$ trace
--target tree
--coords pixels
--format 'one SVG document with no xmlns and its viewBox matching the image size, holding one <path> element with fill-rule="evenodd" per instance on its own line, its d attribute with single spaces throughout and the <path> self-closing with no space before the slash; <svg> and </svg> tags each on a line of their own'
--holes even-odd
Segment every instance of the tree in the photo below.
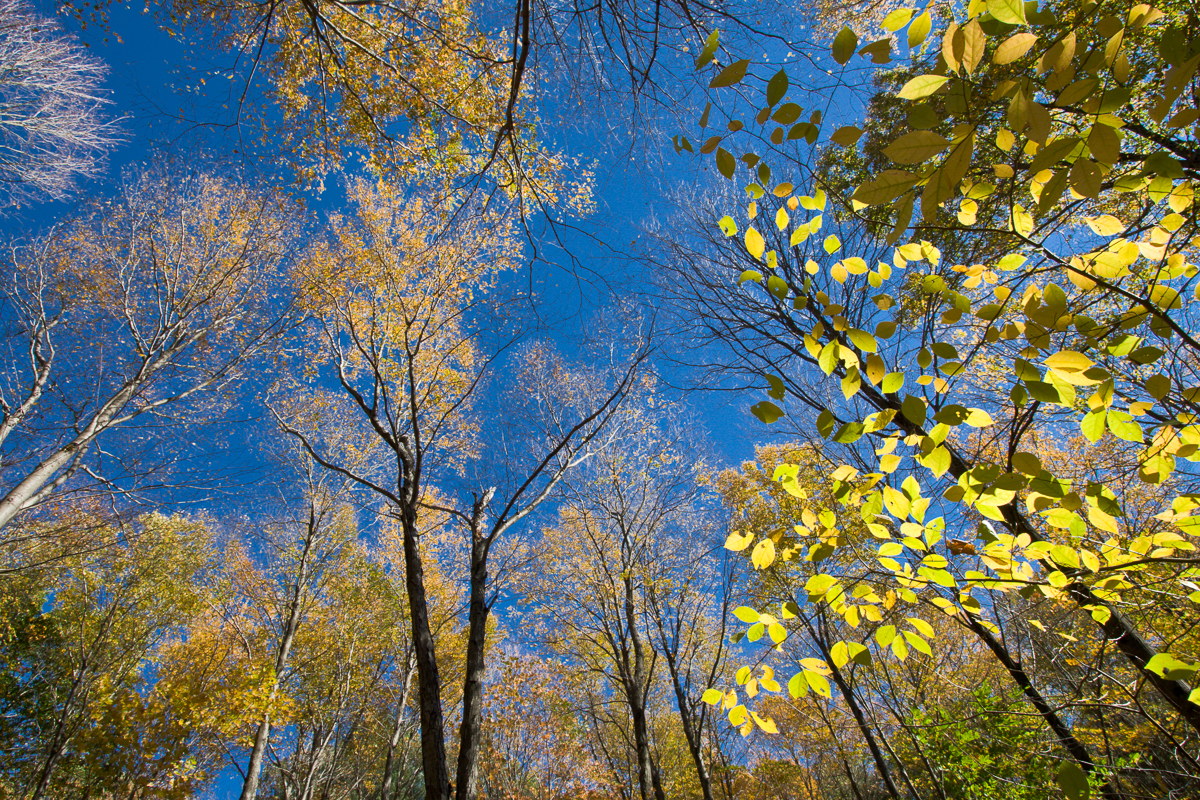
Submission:
<svg viewBox="0 0 1200 800">
<path fill-rule="evenodd" d="M 493 671 L 488 680 L 488 696 L 485 704 L 480 775 L 481 796 L 544 799 L 583 795 L 598 784 L 597 767 L 578 746 L 585 733 L 572 701 L 577 695 L 576 684 L 579 680 L 565 665 L 548 659 L 503 656 L 495 661 Z"/>
<path fill-rule="evenodd" d="M 70 38 L 55 20 L 37 16 L 22 0 L 5 0 L 0 5 L 0 195 L 0 206 L 18 205 L 41 199 L 62 199 L 74 190 L 78 180 L 96 176 L 103 156 L 120 139 L 114 122 L 105 119 L 101 86 L 108 71 L 100 60 L 87 56 L 81 46 Z"/>
<path fill-rule="evenodd" d="M 0 396 L 0 446 L 3 450 L 0 490 L 0 529 L 7 540 L 20 535 L 11 525 L 19 516 L 78 486 L 84 476 L 117 494 L 136 488 L 137 471 L 117 457 L 110 477 L 97 443 L 124 428 L 153 419 L 163 424 L 186 420 L 186 414 L 213 413 L 221 407 L 220 390 L 231 386 L 295 319 L 282 281 L 300 228 L 296 210 L 279 192 L 252 190 L 215 176 L 162 172 L 131 175 L 118 201 L 93 203 L 85 213 L 31 243 L 12 245 L 7 262 L 2 311 L 8 329 L 6 367 Z"/>
<path fill-rule="evenodd" d="M 328 241 L 316 247 L 295 278 L 314 321 L 311 358 L 327 367 L 337 392 L 309 391 L 304 402 L 279 406 L 276 417 L 318 463 L 375 493 L 401 525 L 421 714 L 422 757 L 427 798 L 445 798 L 450 794 L 439 667 L 430 626 L 417 518 L 423 509 L 440 510 L 457 518 L 470 533 L 469 633 L 456 797 L 467 800 L 475 798 L 487 621 L 494 598 L 488 599 L 487 558 L 493 544 L 546 500 L 563 476 L 590 452 L 589 448 L 623 401 L 646 354 L 644 348 L 591 407 L 570 406 L 567 424 L 547 430 L 526 473 L 515 479 L 508 497 L 497 498 L 496 487 L 476 491 L 467 507 L 440 504 L 431 493 L 432 482 L 471 456 L 477 424 L 468 413 L 476 400 L 476 390 L 505 348 L 486 356 L 480 352 L 477 316 L 489 313 L 485 302 L 499 274 L 515 263 L 514 241 L 505 217 L 495 218 L 484 207 L 478 217 L 464 219 L 451 236 L 439 233 L 438 207 L 400 194 L 387 183 L 371 186 L 361 181 L 352 186 L 356 217 L 334 217 Z M 331 448 L 332 433 L 349 419 L 362 426 L 362 450 Z M 387 467 L 361 459 L 367 448 L 389 455 Z"/>
<path fill-rule="evenodd" d="M 357 533 L 349 510 L 338 495 L 336 480 L 314 474 L 314 464 L 302 462 L 305 481 L 302 512 L 274 523 L 264 523 L 264 542 L 276 553 L 279 575 L 275 576 L 282 584 L 268 589 L 273 581 L 267 577 L 254 585 L 244 587 L 247 603 L 270 603 L 258 627 L 267 640 L 262 643 L 273 657 L 270 673 L 273 677 L 270 693 L 255 732 L 241 791 L 243 800 L 257 796 L 259 780 L 271 733 L 272 713 L 281 686 L 291 669 L 290 657 L 301 625 L 312 611 L 312 606 L 337 569 L 346 567 L 339 558 Z"/>
<path fill-rule="evenodd" d="M 702 752 L 704 714 L 698 711 L 698 683 L 706 683 L 721 669 L 722 649 L 708 639 L 715 629 L 720 632 L 723 616 L 700 586 L 724 589 L 723 574 L 709 575 L 704 563 L 711 543 L 705 541 L 706 522 L 698 506 L 704 462 L 694 456 L 695 445 L 683 427 L 660 421 L 665 403 L 647 386 L 639 403 L 626 409 L 619 422 L 620 436 L 564 482 L 565 497 L 557 525 L 544 534 L 541 554 L 524 587 L 525 596 L 536 598 L 549 646 L 596 676 L 601 683 L 611 682 L 632 730 L 630 748 L 641 798 L 664 797 L 662 772 L 652 735 L 651 694 L 659 690 L 654 672 L 666 670 L 702 794 L 711 798 L 711 782 Z"/>
<path fill-rule="evenodd" d="M 855 452 L 856 462 L 830 470 L 839 506 L 861 519 L 879 542 L 859 552 L 877 560 L 883 571 L 820 573 L 806 587 L 807 596 L 842 616 L 864 606 L 848 593 L 863 582 L 892 587 L 902 603 L 928 598 L 949 614 L 982 617 L 988 590 L 1071 603 L 1122 653 L 1126 667 L 1180 726 L 1200 726 L 1200 706 L 1190 700 L 1193 653 L 1168 651 L 1184 642 L 1156 641 L 1137 620 L 1163 586 L 1181 601 L 1191 593 L 1193 482 L 1185 463 L 1195 457 L 1190 357 L 1194 241 L 1194 146 L 1188 129 L 1199 112 L 1180 100 L 1195 79 L 1200 47 L 1184 10 L 1112 4 L 1062 5 L 1049 10 L 975 3 L 963 15 L 946 8 L 940 47 L 916 63 L 895 94 L 908 108 L 901 135 L 882 150 L 897 167 L 869 173 L 837 211 L 844 219 L 879 224 L 865 209 L 887 206 L 888 244 L 929 229 L 963 242 L 987 240 L 980 265 L 954 264 L 928 239 L 901 245 L 877 269 L 828 236 L 820 249 L 800 247 L 812 228 L 777 212 L 777 227 L 794 230 L 786 249 L 766 251 L 762 234 L 751 224 L 738 247 L 765 266 L 740 275 L 748 292 L 768 294 L 774 318 L 792 331 L 793 353 L 840 382 L 847 406 L 821 409 L 816 433 Z M 1034 440 L 1057 441 L 1073 428 L 1093 443 L 1107 435 L 1128 443 L 1122 461 L 1072 484 L 1034 453 Z M 1119 476 L 1130 471 L 1156 492 L 1156 518 L 1141 525 Z M 933 17 L 902 10 L 888 21 L 916 47 L 927 37 Z M 833 297 L 851 285 L 874 301 L 848 318 Z M 793 193 L 790 183 L 751 189 L 770 209 Z M 833 59 L 845 65 L 859 47 L 848 29 L 835 39 Z M 1059 771 L 1064 792 L 1080 797 L 1084 771 L 1068 766 Z M 783 399 L 799 384 L 774 376 L 771 399 Z M 898 634 L 878 646 L 899 656 L 908 649 Z M 768 400 L 756 408 L 761 418 L 773 419 L 784 410 Z M 833 141 L 851 147 L 860 129 L 835 131 Z M 838 532 L 823 522 L 803 535 L 826 538 Z M 795 555 L 815 561 L 825 558 L 813 543 Z M 730 237 L 739 227 L 731 216 L 720 224 Z M 995 391 L 998 381 L 1012 382 L 1007 399 Z M 888 43 L 865 50 L 888 57 Z M 946 475 L 940 496 L 926 492 Z M 811 208 L 817 192 L 795 204 Z M 940 585 L 954 596 L 931 597 Z"/>
<path fill-rule="evenodd" d="M 116 544 L 99 553 L 76 554 L 51 568 L 22 574 L 22 578 L 6 585 L 5 607 L 23 609 L 18 637 L 5 637 L 5 660 L 13 675 L 5 687 L 6 714 L 16 718 L 11 765 L 5 769 L 5 780 L 14 782 L 18 793 L 38 798 L 89 785 L 105 791 L 136 791 L 150 787 L 186 792 L 191 782 L 182 769 L 190 755 L 185 728 L 173 727 L 171 718 L 142 697 L 139 690 L 152 680 L 145 672 L 156 663 L 161 649 L 168 646 L 200 611 L 207 599 L 208 578 L 216 562 L 211 533 L 202 522 L 150 514 L 122 533 Z"/>
</svg>

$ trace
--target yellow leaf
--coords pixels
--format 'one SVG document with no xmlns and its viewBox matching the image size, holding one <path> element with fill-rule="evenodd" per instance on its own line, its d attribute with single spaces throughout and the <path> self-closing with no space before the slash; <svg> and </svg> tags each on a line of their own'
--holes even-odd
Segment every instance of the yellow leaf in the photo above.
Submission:
<svg viewBox="0 0 1200 800">
<path fill-rule="evenodd" d="M 765 243 L 763 238 L 759 232 L 751 226 L 746 230 L 745 239 L 745 245 L 748 251 L 756 258 L 761 259 L 765 248 Z"/>
<path fill-rule="evenodd" d="M 1047 357 L 1044 362 L 1050 369 L 1067 372 L 1082 372 L 1092 367 L 1094 362 L 1084 355 L 1074 351 L 1064 350 Z"/>
<path fill-rule="evenodd" d="M 781 207 L 777 212 L 775 219 L 775 222 L 777 229 L 782 230 L 786 228 L 789 223 L 790 218 L 785 208 Z"/>
<path fill-rule="evenodd" d="M 945 76 L 928 74 L 919 76 L 908 81 L 897 95 L 900 99 L 915 100 L 930 96 L 948 82 L 949 78 Z"/>
<path fill-rule="evenodd" d="M 764 569 L 772 564 L 775 559 L 775 550 L 774 543 L 769 539 L 761 539 L 752 552 L 751 557 L 751 562 L 756 569 Z"/>
<path fill-rule="evenodd" d="M 1030 33 L 1018 33 L 998 45 L 993 56 L 993 63 L 1000 65 L 1009 64 L 1023 57 L 1032 47 L 1039 37 Z"/>
<path fill-rule="evenodd" d="M 774 721 L 768 718 L 763 718 L 755 712 L 750 712 L 756 725 L 765 733 L 770 734 L 778 734 L 778 729 Z"/>
<path fill-rule="evenodd" d="M 966 424 L 972 427 L 977 428 L 986 427 L 994 424 L 994 420 L 987 412 L 980 409 L 970 409 L 965 419 Z"/>
<path fill-rule="evenodd" d="M 1110 215 L 1104 215 L 1094 218 L 1087 218 L 1086 221 L 1091 230 L 1098 235 L 1105 236 L 1110 236 L 1118 234 L 1125 230 L 1125 226 L 1117 217 Z"/>
<path fill-rule="evenodd" d="M 729 550 L 735 552 L 739 552 L 747 548 L 754 538 L 754 534 L 749 532 L 742 534 L 734 532 L 727 537 L 724 547 Z"/>
</svg>

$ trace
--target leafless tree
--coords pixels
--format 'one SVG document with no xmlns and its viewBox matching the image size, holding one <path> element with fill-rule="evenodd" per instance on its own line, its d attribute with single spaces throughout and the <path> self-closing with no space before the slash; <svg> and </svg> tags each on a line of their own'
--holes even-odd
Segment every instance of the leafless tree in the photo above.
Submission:
<svg viewBox="0 0 1200 800">
<path fill-rule="evenodd" d="M 115 120 L 107 118 L 101 87 L 108 70 L 101 61 L 86 54 L 82 46 L 65 32 L 55 20 L 36 15 L 20 0 L 0 0 L 0 207 L 26 204 L 41 198 L 60 199 L 75 190 L 78 181 L 98 174 L 105 153 L 120 139 Z"/>
</svg>

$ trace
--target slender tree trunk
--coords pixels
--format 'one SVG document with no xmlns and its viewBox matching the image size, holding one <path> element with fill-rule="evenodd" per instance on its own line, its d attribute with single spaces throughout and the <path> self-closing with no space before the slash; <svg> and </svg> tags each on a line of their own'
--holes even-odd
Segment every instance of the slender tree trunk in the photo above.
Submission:
<svg viewBox="0 0 1200 800">
<path fill-rule="evenodd" d="M 407 716 L 407 706 L 415 671 L 415 652 L 409 654 L 404 688 L 396 717 L 396 721 L 393 732 L 389 740 L 379 796 L 379 800 L 389 800 L 392 792 L 393 774 L 395 753 Z"/>
<path fill-rule="evenodd" d="M 900 800 L 901 797 L 885 758 L 878 744 L 867 720 L 851 688 L 829 654 L 823 633 L 819 637 L 806 618 L 805 621 L 814 642 L 820 646 L 822 657 L 828 664 L 838 688 L 851 711 L 856 723 L 867 743 L 881 777 L 891 797 Z"/>
<path fill-rule="evenodd" d="M 443 715 L 440 696 L 440 680 L 434 641 L 430 627 L 422 561 L 419 548 L 415 507 L 403 508 L 403 545 L 406 569 L 406 587 L 408 592 L 412 627 L 412 641 L 416 657 L 419 704 L 420 708 L 422 761 L 426 800 L 449 800 L 451 793 L 445 748 Z"/>
<path fill-rule="evenodd" d="M 72 683 L 63 706 L 63 710 L 56 722 L 45 762 L 39 776 L 38 782 L 30 800 L 42 800 L 48 788 L 54 770 L 62 754 L 66 740 L 65 734 L 67 721 L 74 699 L 83 680 L 89 662 L 85 659 Z"/>
<path fill-rule="evenodd" d="M 287 665 L 295 635 L 299 625 L 302 596 L 309 574 L 309 561 L 319 527 L 316 511 L 310 500 L 308 528 L 301 555 L 297 578 L 294 584 L 287 618 L 276 657 L 274 677 L 267 708 L 257 728 L 244 781 L 239 800 L 254 800 L 257 796 L 262 764 L 271 730 L 270 705 L 277 698 L 280 682 Z"/>
<path fill-rule="evenodd" d="M 660 616 L 656 612 L 655 620 L 664 654 L 671 677 L 681 722 L 696 771 L 702 794 L 703 800 L 713 800 L 711 780 L 702 752 L 702 730 L 693 717 L 690 703 L 683 686 L 675 651 L 668 641 L 664 625 Z"/>
<path fill-rule="evenodd" d="M 632 578 L 626 576 L 623 580 L 625 590 L 624 605 L 626 624 L 633 656 L 632 672 L 628 672 L 625 683 L 627 700 L 630 706 L 638 764 L 639 786 L 643 800 L 648 800 L 651 794 L 658 800 L 665 800 L 660 780 L 653 762 L 646 716 L 645 702 L 648 680 L 645 662 L 645 651 L 637 621 L 633 582 Z"/>
<path fill-rule="evenodd" d="M 478 792 L 478 761 L 482 721 L 483 684 L 485 669 L 486 627 L 489 611 L 486 601 L 487 565 L 489 541 L 481 529 L 482 507 L 490 496 L 490 491 L 482 503 L 476 500 L 472 528 L 471 569 L 469 590 L 468 637 L 464 682 L 462 720 L 460 730 L 460 746 L 455 789 L 457 800 L 476 800 Z"/>
</svg>

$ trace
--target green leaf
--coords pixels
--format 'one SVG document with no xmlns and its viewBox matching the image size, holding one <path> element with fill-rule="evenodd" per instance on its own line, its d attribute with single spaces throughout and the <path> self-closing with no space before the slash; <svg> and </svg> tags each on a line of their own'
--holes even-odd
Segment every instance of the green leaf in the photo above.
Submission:
<svg viewBox="0 0 1200 800">
<path fill-rule="evenodd" d="M 823 241 L 823 247 L 827 253 L 832 254 L 841 248 L 841 244 L 840 239 L 836 236 L 831 234 Z"/>
<path fill-rule="evenodd" d="M 709 84 L 710 89 L 727 87 L 735 85 L 743 79 L 750 63 L 748 59 L 741 59 L 724 68 Z"/>
<path fill-rule="evenodd" d="M 1099 440 L 1104 434 L 1107 412 L 1104 408 L 1099 410 L 1090 412 L 1083 417 L 1080 423 L 1080 429 L 1084 436 L 1090 441 L 1095 442 Z"/>
<path fill-rule="evenodd" d="M 766 424 L 772 424 L 784 415 L 784 411 L 774 404 L 768 401 L 762 401 L 753 405 L 750 410 L 759 420 Z"/>
<path fill-rule="evenodd" d="M 915 425 L 920 426 L 924 424 L 927 413 L 927 407 L 925 401 L 921 398 L 908 394 L 902 402 L 901 411 L 903 416 Z"/>
<path fill-rule="evenodd" d="M 948 76 L 925 74 L 912 79 L 907 82 L 897 95 L 900 99 L 915 100 L 930 96 L 949 81 Z"/>
<path fill-rule="evenodd" d="M 857 47 L 858 41 L 857 35 L 848 26 L 844 26 L 834 39 L 832 49 L 832 54 L 835 61 L 839 64 L 843 65 L 847 63 L 853 55 Z"/>
<path fill-rule="evenodd" d="M 1127 358 L 1135 364 L 1144 365 L 1152 363 L 1162 356 L 1164 351 L 1156 347 L 1150 346 L 1146 346 L 1137 349 L 1128 354 Z"/>
<path fill-rule="evenodd" d="M 1022 25 L 1027 23 L 1024 0 L 987 0 L 987 11 L 1000 22 L 1013 25 Z"/>
<path fill-rule="evenodd" d="M 817 418 L 816 425 L 818 432 L 823 438 L 828 438 L 833 431 L 833 427 L 836 423 L 836 419 L 832 412 L 824 408 Z"/>
<path fill-rule="evenodd" d="M 769 374 L 765 376 L 770 387 L 768 394 L 771 398 L 778 400 L 782 400 L 785 393 L 785 385 L 781 378 L 777 376 Z"/>
<path fill-rule="evenodd" d="M 851 343 L 862 351 L 873 353 L 877 351 L 877 343 L 874 337 L 867 332 L 852 328 L 847 331 L 847 336 Z"/>
<path fill-rule="evenodd" d="M 1055 105 L 1062 106 L 1072 105 L 1091 96 L 1099 86 L 1099 80 L 1095 78 L 1085 78 L 1069 84 L 1055 100 Z"/>
<path fill-rule="evenodd" d="M 769 80 L 766 94 L 767 98 L 767 106 L 772 107 L 778 103 L 785 95 L 789 86 L 789 81 L 785 70 L 782 69 Z"/>
<path fill-rule="evenodd" d="M 905 639 L 912 648 L 928 656 L 932 656 L 932 651 L 929 645 L 925 640 L 915 633 L 904 630 L 903 634 Z"/>
<path fill-rule="evenodd" d="M 886 375 L 881 383 L 881 389 L 884 393 L 893 394 L 899 391 L 903 386 L 905 377 L 903 372 L 890 372 Z"/>
<path fill-rule="evenodd" d="M 1036 455 L 1023 451 L 1017 451 L 1012 458 L 1012 462 L 1015 469 L 1027 475 L 1036 476 L 1042 471 L 1042 464 Z"/>
<path fill-rule="evenodd" d="M 701 701 L 709 705 L 715 705 L 720 702 L 724 695 L 720 690 L 709 688 L 702 694 Z"/>
<path fill-rule="evenodd" d="M 1133 420 L 1129 413 L 1111 409 L 1107 416 L 1108 428 L 1117 438 L 1139 444 L 1143 443 L 1143 432 L 1140 424 Z"/>
<path fill-rule="evenodd" d="M 1077 147 L 1081 144 L 1081 138 L 1068 136 L 1052 140 L 1039 150 L 1030 167 L 1030 173 L 1035 174 L 1043 169 L 1053 166 L 1066 157 Z"/>
<path fill-rule="evenodd" d="M 849 444 L 854 442 L 861 438 L 865 431 L 865 426 L 860 422 L 850 422 L 842 425 L 834 436 L 832 440 L 837 443 Z"/>
<path fill-rule="evenodd" d="M 827 699 L 831 699 L 831 689 L 828 680 L 823 676 L 813 671 L 805 670 L 803 674 L 806 681 L 813 691 Z"/>
<path fill-rule="evenodd" d="M 890 203 L 909 189 L 921 178 L 914 173 L 902 170 L 885 170 L 876 176 L 874 180 L 860 185 L 853 194 L 853 199 L 870 206 Z"/>
<path fill-rule="evenodd" d="M 752 281 L 756 283 L 761 282 L 763 277 L 760 271 L 753 270 L 746 270 L 739 276 L 738 283 L 739 286 L 747 281 Z"/>
<path fill-rule="evenodd" d="M 856 126 L 851 125 L 838 128 L 831 136 L 831 140 L 836 144 L 846 147 L 853 146 L 859 139 L 862 135 L 864 131 Z"/>
<path fill-rule="evenodd" d="M 804 679 L 804 672 L 798 672 L 789 680 L 788 689 L 790 696 L 795 699 L 799 699 L 807 695 L 809 689 L 807 683 Z"/>
<path fill-rule="evenodd" d="M 947 472 L 951 465 L 951 456 L 948 450 L 943 446 L 938 446 L 928 456 L 924 458 L 924 463 L 934 476 L 939 478 Z"/>
<path fill-rule="evenodd" d="M 728 237 L 730 237 L 736 234 L 738 230 L 736 223 L 731 216 L 725 215 L 718 221 L 718 225 L 724 234 Z"/>
<path fill-rule="evenodd" d="M 1073 761 L 1064 760 L 1057 773 L 1057 783 L 1070 800 L 1087 800 L 1090 794 L 1090 790 L 1086 772 Z"/>
<path fill-rule="evenodd" d="M 907 133 L 900 137 L 884 148 L 883 153 L 896 163 L 905 164 L 914 164 L 923 162 L 944 150 L 950 143 L 949 139 L 931 131 L 920 130 Z"/>
<path fill-rule="evenodd" d="M 699 70 L 708 65 L 711 61 L 719 45 L 719 31 L 713 30 L 708 36 L 704 46 L 700 54 L 695 61 L 695 69 Z"/>
<path fill-rule="evenodd" d="M 782 105 L 771 118 L 782 125 L 789 125 L 798 119 L 803 109 L 798 104 L 789 102 Z"/>
<path fill-rule="evenodd" d="M 736 162 L 732 154 L 723 148 L 718 148 L 715 159 L 719 172 L 728 179 L 732 179 L 736 168 Z"/>
</svg>

